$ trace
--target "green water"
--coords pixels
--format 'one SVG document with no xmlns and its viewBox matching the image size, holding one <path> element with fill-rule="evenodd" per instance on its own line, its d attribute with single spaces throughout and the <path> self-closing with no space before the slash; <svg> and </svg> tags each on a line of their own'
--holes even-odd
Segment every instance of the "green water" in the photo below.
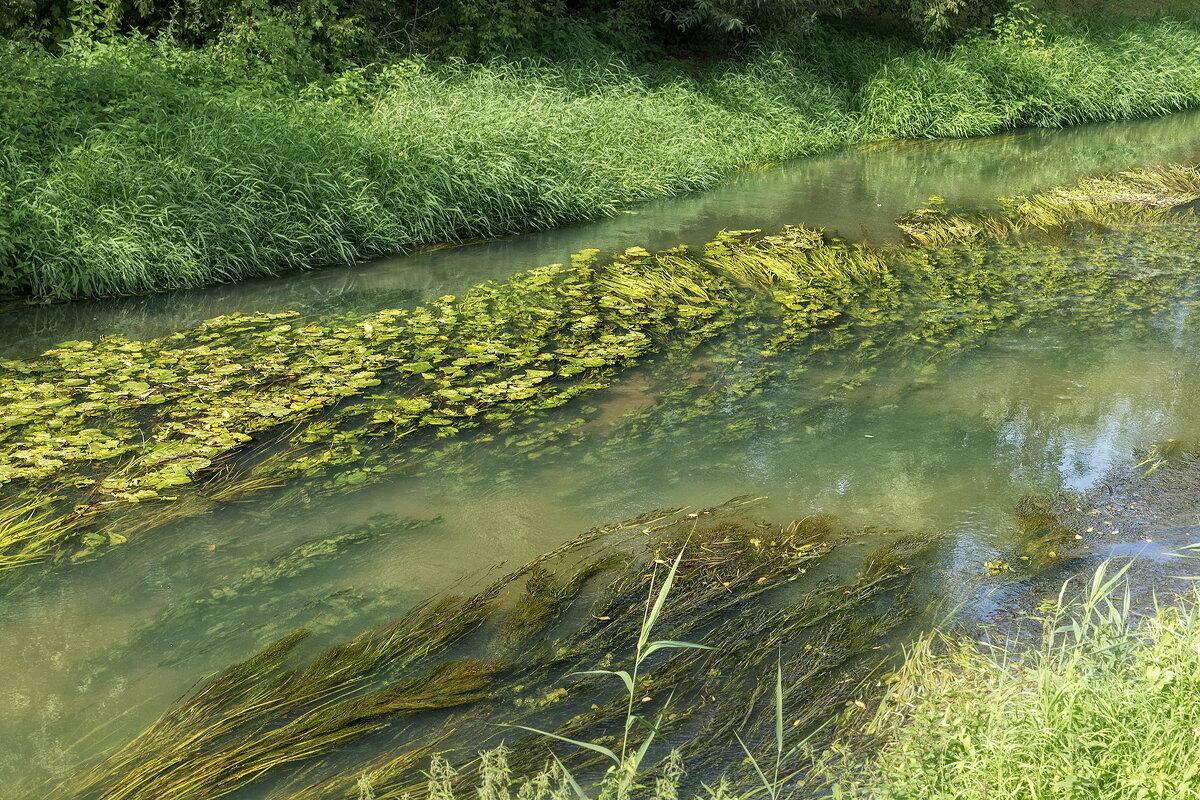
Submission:
<svg viewBox="0 0 1200 800">
<path fill-rule="evenodd" d="M 1171 301 L 1130 319 L 1081 326 L 1090 297 L 1041 298 L 1027 324 L 1002 326 L 974 349 L 936 355 L 854 338 L 815 357 L 777 360 L 757 392 L 742 391 L 763 364 L 763 338 L 741 329 L 684 358 L 663 356 L 624 375 L 616 386 L 554 413 L 563 421 L 582 411 L 586 423 L 558 443 L 528 452 L 496 442 L 477 442 L 428 469 L 303 508 L 266 508 L 265 501 L 244 503 L 151 534 L 94 562 L 57 570 L 5 596 L 0 616 L 0 784 L 12 787 L 62 774 L 79 760 L 125 740 L 205 676 L 299 626 L 313 627 L 312 649 L 351 637 L 369 625 L 385 622 L 431 593 L 482 585 L 503 562 L 513 566 L 559 545 L 584 529 L 659 507 L 706 506 L 740 494 L 765 495 L 763 515 L 782 521 L 815 513 L 832 513 L 850 524 L 945 534 L 938 561 L 921 575 L 921 592 L 985 621 L 1031 584 L 1021 580 L 990 580 L 983 562 L 1015 552 L 1014 504 L 1026 493 L 1099 488 L 1141 462 L 1140 450 L 1171 438 L 1192 442 L 1200 417 L 1200 326 L 1195 323 L 1200 286 L 1200 225 L 1183 223 L 1067 243 L 1064 250 L 1080 270 L 1108 264 L 1114 271 L 1181 274 Z M 1029 140 L 1011 137 L 944 147 L 976 181 L 946 182 L 981 197 L 998 192 L 979 180 L 985 160 Z M 356 532 L 359 538 L 333 556 L 302 559 L 306 568 L 266 583 L 261 578 L 299 545 Z M 1173 518 L 1149 546 L 1190 542 L 1200 530 L 1200 519 Z M 1132 157 L 1131 125 L 1060 134 L 1111 138 L 1114 158 Z M 1138 551 L 1144 545 L 1115 535 L 1092 546 L 1094 554 Z M 1179 142 L 1195 127 L 1195 116 L 1157 122 Z M 925 186 L 913 180 L 888 203 L 912 205 Z M 707 230 L 748 225 L 745 215 L 720 224 L 706 218 Z M 424 526 L 396 525 L 381 515 L 430 521 Z M 820 223 L 803 209 L 790 208 L 788 219 Z M 863 348 L 881 353 L 863 374 Z M 876 216 L 858 197 L 864 227 Z M 913 152 L 897 145 L 892 164 Z M 748 182 L 783 180 L 766 174 Z"/>
</svg>

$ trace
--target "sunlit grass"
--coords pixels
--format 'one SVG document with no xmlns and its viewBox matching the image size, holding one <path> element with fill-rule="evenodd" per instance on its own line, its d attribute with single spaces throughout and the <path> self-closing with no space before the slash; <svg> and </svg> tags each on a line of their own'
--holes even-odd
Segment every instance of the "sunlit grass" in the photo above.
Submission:
<svg viewBox="0 0 1200 800">
<path fill-rule="evenodd" d="M 697 69 L 600 64 L 447 66 L 407 65 L 351 71 L 306 84 L 214 51 L 191 52 L 127 41 L 55 57 L 0 49 L 6 84 L 0 95 L 0 292 L 64 298 L 191 286 L 355 260 L 427 244 L 509 234 L 607 214 L 633 202 L 711 186 L 735 170 L 861 142 L 898 137 L 971 136 L 1022 125 L 1055 125 L 1156 115 L 1200 103 L 1200 30 L 1189 24 L 1163 20 L 1123 29 L 1059 29 L 1022 37 L 972 39 L 945 51 L 912 51 L 885 40 L 859 37 L 798 44 L 797 51 Z"/>
<path fill-rule="evenodd" d="M 1051 616 L 1043 645 L 1023 654 L 961 641 L 919 646 L 912 654 L 879 713 L 873 731 L 883 745 L 866 759 L 853 758 L 833 797 L 866 800 L 1001 800 L 1022 798 L 1112 800 L 1200 798 L 1200 764 L 1195 757 L 1200 741 L 1200 610 L 1197 598 L 1141 616 L 1130 613 L 1126 597 L 1113 598 L 1116 580 L 1101 569 L 1081 602 Z"/>
</svg>

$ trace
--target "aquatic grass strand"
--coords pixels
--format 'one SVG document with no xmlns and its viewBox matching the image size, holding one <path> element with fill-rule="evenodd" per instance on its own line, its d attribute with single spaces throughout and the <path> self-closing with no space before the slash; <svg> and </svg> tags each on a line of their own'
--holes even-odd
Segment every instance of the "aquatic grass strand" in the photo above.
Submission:
<svg viewBox="0 0 1200 800">
<path fill-rule="evenodd" d="M 802 520 L 780 528 L 745 516 L 754 499 L 736 498 L 718 507 L 656 512 L 589 531 L 513 571 L 469 597 L 432 597 L 391 624 L 371 629 L 306 660 L 299 651 L 308 634 L 300 630 L 207 680 L 122 747 L 71 772 L 50 792 L 56 797 L 95 800 L 213 800 L 266 779 L 280 781 L 273 796 L 323 800 L 357 797 L 365 775 L 375 798 L 423 797 L 431 791 L 419 768 L 435 749 L 442 752 L 455 789 L 488 769 L 473 753 L 501 732 L 546 730 L 558 740 L 597 743 L 594 750 L 558 749 L 553 756 L 582 776 L 602 751 L 631 785 L 640 767 L 660 761 L 656 736 L 622 748 L 635 708 L 654 715 L 654 727 L 690 746 L 698 770 L 703 762 L 720 763 L 735 746 L 734 730 L 757 747 L 757 718 L 776 719 L 782 704 L 789 718 L 817 724 L 835 714 L 878 660 L 877 644 L 908 617 L 907 586 L 931 537 L 897 538 L 846 579 L 793 583 L 835 550 L 830 525 Z M 519 733 L 508 761 L 522 775 L 534 774 L 548 762 L 543 737 Z M 367 744 L 365 738 L 416 712 L 426 713 L 427 726 Z M 757 677 L 778 674 L 780 662 L 797 683 L 761 703 Z M 611 663 L 635 663 L 636 707 L 624 681 L 612 681 Z M 540 613 L 529 615 L 529 601 L 557 598 Z M 583 596 L 589 586 L 591 613 L 571 609 Z M 682 645 L 681 636 L 703 640 L 704 647 Z M 306 773 L 302 762 L 323 763 L 324 769 Z M 655 576 L 659 561 L 674 565 Z M 780 603 L 761 603 L 770 593 Z"/>
</svg>

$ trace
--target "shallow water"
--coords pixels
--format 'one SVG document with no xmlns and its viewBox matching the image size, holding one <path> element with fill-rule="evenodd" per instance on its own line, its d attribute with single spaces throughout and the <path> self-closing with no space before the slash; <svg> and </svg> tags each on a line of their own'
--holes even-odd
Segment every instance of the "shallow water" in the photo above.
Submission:
<svg viewBox="0 0 1200 800">
<path fill-rule="evenodd" d="M 516 564 L 559 545 L 584 529 L 659 507 L 711 505 L 738 494 L 766 495 L 764 515 L 780 520 L 828 512 L 851 524 L 946 534 L 938 563 L 922 575 L 922 592 L 987 621 L 1024 582 L 989 578 L 984 562 L 1016 553 L 1014 506 L 1023 494 L 1092 490 L 1141 461 L 1140 450 L 1172 438 L 1191 442 L 1200 419 L 1200 325 L 1196 324 L 1200 271 L 1164 310 L 1147 312 L 1146 325 L 1078 326 L 1087 298 L 1055 297 L 1025 327 L 1003 326 L 976 348 L 938 360 L 886 351 L 861 384 L 859 341 L 792 372 L 785 369 L 750 398 L 733 391 L 762 361 L 760 338 L 725 337 L 683 360 L 663 357 L 625 375 L 615 386 L 578 404 L 594 407 L 569 448 L 556 445 L 518 456 L 499 442 L 479 442 L 421 474 L 395 478 L 310 508 L 268 509 L 263 501 L 235 504 L 213 515 L 155 532 L 92 563 L 63 568 L 4 597 L 0 618 L 0 780 L 7 786 L 60 774 L 79 759 L 127 738 L 200 679 L 301 625 L 316 629 L 310 648 L 350 638 L 368 625 L 386 621 L 428 594 L 482 583 L 501 563 Z M 1048 134 L 988 141 L 897 147 L 890 157 L 895 170 L 917 151 L 958 163 L 960 181 L 930 175 L 943 195 L 983 199 L 983 169 L 1006 175 L 1030 153 L 1042 153 L 1044 170 L 1016 177 L 1030 182 L 1012 190 L 1065 180 L 1087 167 L 1050 164 Z M 1128 270 L 1191 270 L 1200 265 L 1200 225 L 1182 224 L 1067 244 L 1082 270 L 1103 257 Z M 305 571 L 257 588 L 253 579 L 280 554 L 367 523 L 381 513 L 432 521 L 427 527 L 385 527 L 327 559 L 308 558 Z M 861 191 L 897 207 L 925 191 L 924 177 L 905 184 L 864 182 L 844 190 L 862 206 Z M 672 231 L 671 243 L 701 228 L 746 227 L 754 208 L 718 224 L 696 208 L 700 198 L 689 198 L 695 228 Z M 1112 165 L 1133 155 L 1136 126 L 1110 127 Z M 351 303 L 412 290 L 361 285 L 339 298 Z M 788 208 L 787 220 L 832 224 L 836 217 L 816 217 L 816 200 Z M 782 180 L 765 173 L 716 193 L 752 197 L 748 186 Z M 1181 143 L 1200 117 L 1158 121 Z M 1193 540 L 1197 529 L 1176 518 L 1168 538 L 1177 544 Z M 429 281 L 444 288 L 473 274 L 462 265 Z M 1114 535 L 1112 546 L 1123 552 L 1143 546 Z M 1058 135 L 1104 140 L 1099 129 Z M 463 248 L 437 257 L 462 258 L 483 248 Z M 865 175 L 862 153 L 845 156 Z M 777 208 L 761 228 L 783 221 Z M 859 217 L 870 232 L 876 212 Z"/>
<path fill-rule="evenodd" d="M 319 313 L 410 306 L 446 293 L 456 293 L 478 281 L 505 277 L 524 268 L 566 261 L 570 254 L 592 247 L 612 253 L 633 245 L 654 249 L 707 242 L 716 231 L 756 228 L 771 231 L 793 223 L 822 228 L 851 240 L 891 241 L 899 235 L 892 220 L 937 194 L 954 207 L 989 206 L 997 197 L 1032 192 L 1075 181 L 1079 176 L 1196 159 L 1200 154 L 1200 110 L 1148 120 L 1090 125 L 1067 129 L 1017 131 L 998 136 L 955 140 L 919 140 L 877 144 L 799 160 L 745 174 L 713 190 L 644 204 L 614 217 L 499 241 L 385 259 L 351 267 L 333 268 L 184 292 L 21 308 L 0 312 L 0 357 L 29 357 L 56 343 L 116 333 L 135 338 L 153 338 L 218 315 L 238 311 L 308 310 Z"/>
</svg>

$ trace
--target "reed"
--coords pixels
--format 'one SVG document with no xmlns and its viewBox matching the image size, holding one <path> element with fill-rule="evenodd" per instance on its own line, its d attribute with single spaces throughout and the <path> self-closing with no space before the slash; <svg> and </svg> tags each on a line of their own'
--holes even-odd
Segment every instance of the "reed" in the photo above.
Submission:
<svg viewBox="0 0 1200 800">
<path fill-rule="evenodd" d="M 1193 23 L 1167 20 L 1038 28 L 1027 20 L 943 50 L 908 50 L 889 40 L 832 33 L 799 41 L 789 51 L 697 68 L 633 65 L 614 59 L 598 63 L 447 65 L 413 62 L 357 68 L 301 84 L 288 77 L 287 68 L 217 48 L 193 52 L 134 40 L 103 43 L 54 56 L 1 46 L 0 65 L 8 79 L 0 106 L 0 292 L 58 299 L 171 289 L 336 264 L 433 244 L 507 235 L 608 214 L 631 203 L 711 186 L 736 170 L 858 143 L 902 137 L 975 136 L 1023 125 L 1052 126 L 1162 114 L 1200 104 L 1200 33 Z"/>
</svg>

